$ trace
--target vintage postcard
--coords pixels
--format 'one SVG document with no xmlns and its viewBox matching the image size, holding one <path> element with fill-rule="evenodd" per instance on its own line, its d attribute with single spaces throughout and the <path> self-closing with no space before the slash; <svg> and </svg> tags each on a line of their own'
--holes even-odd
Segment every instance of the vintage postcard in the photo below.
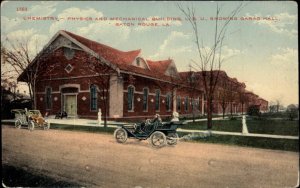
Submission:
<svg viewBox="0 0 300 188">
<path fill-rule="evenodd" d="M 297 187 L 299 183 L 299 127 L 298 32 L 298 4 L 293 1 L 201 1 L 32 1 L 2 1 L 1 6 L 1 119 L 2 141 L 2 187 L 133 187 L 138 188 L 157 187 Z"/>
</svg>

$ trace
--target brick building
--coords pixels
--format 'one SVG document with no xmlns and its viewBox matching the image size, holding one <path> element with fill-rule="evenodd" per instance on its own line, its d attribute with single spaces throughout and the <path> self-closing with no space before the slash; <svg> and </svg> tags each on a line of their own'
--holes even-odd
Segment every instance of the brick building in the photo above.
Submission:
<svg viewBox="0 0 300 188">
<path fill-rule="evenodd" d="M 206 108 L 205 97 L 203 88 L 201 84 L 200 72 L 178 72 L 174 61 L 170 59 L 159 61 L 155 61 L 147 60 L 140 56 L 142 50 L 137 50 L 124 52 L 96 42 L 66 31 L 60 30 L 54 36 L 23 73 L 19 76 L 18 81 L 26 81 L 26 73 L 33 67 L 38 67 L 38 77 L 35 91 L 37 108 L 44 113 L 54 114 L 62 110 L 66 111 L 70 117 L 97 118 L 98 108 L 102 108 L 102 115 L 106 114 L 110 119 L 143 118 L 151 117 L 157 113 L 163 117 L 170 116 L 175 109 L 182 116 L 189 116 L 193 114 L 200 115 L 204 115 Z M 222 91 L 234 93 L 225 102 L 230 105 L 226 107 L 226 113 L 239 113 L 245 110 L 250 104 L 258 104 L 267 105 L 267 101 L 261 99 L 255 94 L 245 94 L 245 83 L 240 83 L 235 79 L 228 77 L 226 73 L 222 71 L 220 75 L 220 81 L 217 87 L 216 97 L 214 99 L 214 113 L 222 113 L 221 102 Z M 241 100 L 240 93 L 243 93 L 245 98 L 251 98 L 251 103 L 247 100 Z M 225 88 L 225 80 L 231 83 L 231 88 Z"/>
</svg>

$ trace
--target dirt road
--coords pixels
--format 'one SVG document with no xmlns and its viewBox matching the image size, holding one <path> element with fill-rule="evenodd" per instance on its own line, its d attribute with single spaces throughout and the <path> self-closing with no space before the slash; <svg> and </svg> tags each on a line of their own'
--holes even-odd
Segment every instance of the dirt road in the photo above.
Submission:
<svg viewBox="0 0 300 188">
<path fill-rule="evenodd" d="M 161 149 L 154 149 L 150 147 L 147 141 L 128 140 L 126 144 L 119 144 L 115 142 L 112 135 L 52 130 L 45 131 L 41 130 L 29 131 L 25 129 L 17 129 L 10 127 L 2 126 L 2 163 L 15 166 L 26 170 L 45 175 L 61 180 L 72 181 L 84 186 L 107 187 L 226 187 L 293 187 L 297 184 L 299 162 L 298 153 L 250 148 L 236 147 L 223 145 L 180 142 L 174 147 L 165 147 Z"/>
</svg>

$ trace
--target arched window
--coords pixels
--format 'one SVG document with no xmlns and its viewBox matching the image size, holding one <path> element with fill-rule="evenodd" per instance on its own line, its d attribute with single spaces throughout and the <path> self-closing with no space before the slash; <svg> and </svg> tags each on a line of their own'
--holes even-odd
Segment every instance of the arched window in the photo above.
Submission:
<svg viewBox="0 0 300 188">
<path fill-rule="evenodd" d="M 158 111 L 160 110 L 160 90 L 156 90 L 155 93 L 155 110 Z"/>
<path fill-rule="evenodd" d="M 197 98 L 193 98 L 192 101 L 192 108 L 193 112 L 195 109 L 196 111 L 199 104 L 199 97 Z"/>
<path fill-rule="evenodd" d="M 148 88 L 144 88 L 143 91 L 143 111 L 147 111 L 148 109 Z"/>
<path fill-rule="evenodd" d="M 169 92 L 166 96 L 166 110 L 169 111 L 171 110 L 171 102 L 172 98 L 171 100 L 171 95 Z"/>
<path fill-rule="evenodd" d="M 91 85 L 90 88 L 90 108 L 92 111 L 96 111 L 98 107 L 97 98 L 98 97 L 97 93 L 98 95 L 97 90 L 97 86 L 95 85 Z"/>
<path fill-rule="evenodd" d="M 180 111 L 181 109 L 181 100 L 180 96 L 177 96 L 177 111 Z"/>
<path fill-rule="evenodd" d="M 140 66 L 140 58 L 137 58 L 136 61 L 137 66 Z"/>
<path fill-rule="evenodd" d="M 189 101 L 188 97 L 185 97 L 185 111 L 188 111 Z"/>
<path fill-rule="evenodd" d="M 45 103 L 46 101 L 46 109 L 51 109 L 52 107 L 52 88 L 50 87 L 46 87 L 46 98 L 45 96 L 46 99 Z"/>
<path fill-rule="evenodd" d="M 134 87 L 133 86 L 129 86 L 128 89 L 128 111 L 133 111 L 134 109 Z"/>
</svg>

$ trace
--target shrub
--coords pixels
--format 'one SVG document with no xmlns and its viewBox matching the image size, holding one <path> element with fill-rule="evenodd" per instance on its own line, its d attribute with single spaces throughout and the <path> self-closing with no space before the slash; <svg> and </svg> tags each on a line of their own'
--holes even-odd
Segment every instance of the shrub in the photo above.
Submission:
<svg viewBox="0 0 300 188">
<path fill-rule="evenodd" d="M 255 105 L 251 105 L 253 106 L 249 106 L 247 110 L 247 114 L 251 116 L 256 116 L 260 117 L 261 115 L 261 113 L 259 109 L 259 106 Z"/>
</svg>

